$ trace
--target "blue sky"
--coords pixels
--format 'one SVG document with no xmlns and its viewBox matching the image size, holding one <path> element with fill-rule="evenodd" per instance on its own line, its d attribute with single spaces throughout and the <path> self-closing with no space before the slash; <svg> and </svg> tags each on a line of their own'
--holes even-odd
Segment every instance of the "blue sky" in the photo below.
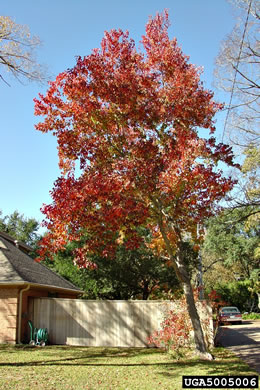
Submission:
<svg viewBox="0 0 260 390">
<path fill-rule="evenodd" d="M 213 79 L 214 62 L 219 50 L 220 43 L 231 30 L 235 22 L 233 12 L 229 3 L 225 0 L 133 0 L 129 1 L 107 0 L 48 0 L 42 1 L 22 0 L 10 0 L 1 4 L 1 15 L 10 16 L 19 24 L 28 25 L 32 34 L 40 37 L 42 44 L 38 51 L 38 61 L 46 65 L 53 78 L 59 73 L 75 64 L 75 56 L 89 54 L 93 48 L 99 47 L 104 31 L 113 28 L 129 29 L 130 36 L 139 42 L 145 28 L 149 15 L 155 15 L 157 11 L 162 12 L 165 7 L 169 10 L 171 25 L 169 32 L 171 37 L 176 37 L 185 54 L 189 55 L 191 63 L 204 67 L 202 78 L 207 88 L 214 90 L 212 83 Z M 0 81 L 0 111 L 1 115 L 0 130 L 0 186 L 0 208 L 5 216 L 16 210 L 28 217 L 33 217 L 40 221 L 43 217 L 40 210 L 43 203 L 50 203 L 51 199 L 49 193 L 55 180 L 59 176 L 56 141 L 52 135 L 40 133 L 33 128 L 38 119 L 34 114 L 33 98 L 46 91 L 47 87 L 36 84 L 21 85 L 13 79 L 7 79 L 11 87 Z M 223 113 L 217 121 L 217 134 L 220 138 L 223 130 Z M 216 99 L 223 101 L 224 96 L 216 91 Z"/>
</svg>

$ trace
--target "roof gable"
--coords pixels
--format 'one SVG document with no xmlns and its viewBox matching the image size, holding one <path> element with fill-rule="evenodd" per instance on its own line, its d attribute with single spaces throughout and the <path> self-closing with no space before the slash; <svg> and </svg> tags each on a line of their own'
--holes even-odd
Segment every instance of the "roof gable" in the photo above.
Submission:
<svg viewBox="0 0 260 390">
<path fill-rule="evenodd" d="M 49 286 L 65 289 L 76 290 L 79 294 L 81 290 L 68 281 L 51 270 L 42 264 L 34 261 L 34 260 L 16 246 L 15 241 L 7 240 L 0 232 L 0 266 L 1 270 L 0 275 L 0 283 L 14 283 L 24 282 Z"/>
</svg>

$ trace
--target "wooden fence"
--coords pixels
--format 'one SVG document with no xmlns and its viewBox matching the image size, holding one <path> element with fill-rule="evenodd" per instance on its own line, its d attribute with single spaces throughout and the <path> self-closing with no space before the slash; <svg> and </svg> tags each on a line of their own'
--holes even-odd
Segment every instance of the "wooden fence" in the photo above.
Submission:
<svg viewBox="0 0 260 390">
<path fill-rule="evenodd" d="M 153 331 L 158 330 L 165 314 L 172 306 L 172 302 L 168 301 L 105 301 L 64 299 L 56 298 L 33 298 L 31 310 L 34 325 L 38 328 L 47 328 L 49 333 L 49 343 L 54 344 L 81 346 L 98 346 L 121 347 L 143 347 L 148 346 L 147 339 Z M 212 315 L 211 308 L 208 305 L 199 311 L 210 318 Z"/>
</svg>

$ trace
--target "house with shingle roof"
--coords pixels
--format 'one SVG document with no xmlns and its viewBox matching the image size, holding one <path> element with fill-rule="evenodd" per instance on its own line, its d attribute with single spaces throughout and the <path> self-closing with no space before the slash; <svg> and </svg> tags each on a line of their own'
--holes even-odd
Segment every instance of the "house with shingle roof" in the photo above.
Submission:
<svg viewBox="0 0 260 390">
<path fill-rule="evenodd" d="M 78 298 L 83 292 L 71 283 L 54 272 L 42 264 L 34 261 L 28 254 L 32 251 L 30 247 L 15 240 L 7 234 L 0 232 L 0 343 L 14 343 L 29 342 L 29 337 L 28 320 L 30 320 L 33 309 L 33 301 L 35 297 Z"/>
</svg>

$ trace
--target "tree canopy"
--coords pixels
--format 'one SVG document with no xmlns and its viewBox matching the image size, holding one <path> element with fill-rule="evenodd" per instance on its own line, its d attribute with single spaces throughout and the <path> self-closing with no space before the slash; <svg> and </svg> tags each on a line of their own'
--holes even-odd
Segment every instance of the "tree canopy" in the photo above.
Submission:
<svg viewBox="0 0 260 390">
<path fill-rule="evenodd" d="M 145 224 L 153 229 L 156 247 L 158 235 L 158 214 L 162 211 L 166 222 L 170 219 L 175 235 L 189 233 L 193 236 L 198 235 L 194 229 L 200 221 L 210 215 L 213 202 L 222 198 L 225 193 L 232 188 L 232 180 L 223 176 L 216 168 L 217 161 L 222 161 L 232 164 L 232 150 L 223 144 L 217 144 L 214 138 L 199 138 L 197 127 L 208 129 L 211 134 L 215 131 L 213 116 L 222 107 L 212 100 L 213 93 L 204 89 L 199 80 L 199 72 L 188 60 L 177 45 L 176 39 L 170 41 L 167 32 L 169 18 L 158 15 L 148 23 L 142 42 L 145 49 L 145 54 L 137 52 L 128 32 L 116 31 L 106 32 L 100 50 L 96 49 L 87 57 L 79 58 L 75 67 L 57 76 L 56 81 L 52 82 L 46 95 L 35 100 L 35 114 L 45 116 L 45 120 L 35 127 L 42 132 L 52 131 L 58 140 L 60 164 L 63 176 L 58 179 L 52 192 L 53 204 L 45 206 L 43 210 L 48 220 L 46 224 L 50 231 L 48 244 L 60 249 L 66 244 L 64 237 L 77 240 L 87 229 L 89 236 L 85 243 L 85 250 L 78 254 L 78 262 L 87 263 L 86 253 L 98 250 L 104 255 L 109 254 L 121 238 L 129 248 L 137 247 L 140 238 L 135 227 Z M 78 160 L 80 167 L 80 176 L 74 171 Z"/>
</svg>

